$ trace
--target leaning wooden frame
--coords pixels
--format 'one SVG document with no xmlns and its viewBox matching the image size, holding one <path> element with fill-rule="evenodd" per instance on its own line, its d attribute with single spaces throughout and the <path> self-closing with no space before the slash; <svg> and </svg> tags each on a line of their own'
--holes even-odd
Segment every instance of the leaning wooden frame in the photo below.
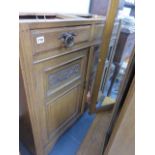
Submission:
<svg viewBox="0 0 155 155">
<path fill-rule="evenodd" d="M 108 104 L 104 106 L 97 107 L 96 105 L 98 100 L 98 96 L 102 79 L 103 70 L 105 65 L 106 58 L 109 50 L 109 46 L 112 33 L 115 20 L 117 12 L 119 1 L 120 0 L 110 0 L 109 4 L 109 8 L 108 10 L 105 24 L 103 34 L 101 46 L 101 49 L 99 57 L 99 61 L 94 84 L 93 89 L 92 97 L 90 105 L 89 110 L 90 113 L 103 112 L 101 111 L 111 110 L 112 107 L 113 109 L 114 104 Z M 128 64 L 128 66 L 130 66 L 132 62 L 132 60 L 134 56 L 134 49 L 133 49 L 130 60 Z M 113 102 L 116 104 L 118 102 L 118 98 L 116 102 Z M 121 88 L 119 89 L 119 93 L 120 95 Z M 126 70 L 125 74 L 127 74 L 128 71 Z"/>
<path fill-rule="evenodd" d="M 90 105 L 90 113 L 96 113 L 105 111 L 110 110 L 113 108 L 113 112 L 111 120 L 109 124 L 109 128 L 108 128 L 107 132 L 103 146 L 103 155 L 109 140 L 109 139 L 113 130 L 114 126 L 121 108 L 124 102 L 123 102 L 126 96 L 130 85 L 132 81 L 134 75 L 135 59 L 135 47 L 134 47 L 131 55 L 130 58 L 127 69 L 126 68 L 125 76 L 123 79 L 123 80 L 119 89 L 119 93 L 116 101 L 114 107 L 110 105 L 105 106 L 97 108 L 96 105 L 98 97 L 98 95 L 101 83 L 102 73 L 104 66 L 109 47 L 110 40 L 117 11 L 117 9 L 119 4 L 119 0 L 110 0 L 109 5 L 109 7 L 106 19 L 103 35 L 101 46 L 101 51 L 99 57 L 99 62 L 95 79 L 94 87 L 93 88 L 92 101 Z"/>
<path fill-rule="evenodd" d="M 106 59 L 107 53 L 108 55 L 109 45 L 110 41 L 114 24 L 116 15 L 117 13 L 119 2 L 119 0 L 110 0 L 109 3 L 108 11 L 107 13 L 105 25 L 103 33 L 102 41 L 101 46 L 101 51 L 99 57 L 99 61 L 97 70 L 94 84 L 92 97 L 91 101 L 92 101 L 90 105 L 90 113 L 94 113 L 101 110 L 102 111 L 107 110 L 111 108 L 109 105 L 103 108 L 102 107 L 97 109 L 96 107 L 96 103 L 98 98 L 98 95 L 101 83 L 102 75 L 102 73 Z"/>
</svg>

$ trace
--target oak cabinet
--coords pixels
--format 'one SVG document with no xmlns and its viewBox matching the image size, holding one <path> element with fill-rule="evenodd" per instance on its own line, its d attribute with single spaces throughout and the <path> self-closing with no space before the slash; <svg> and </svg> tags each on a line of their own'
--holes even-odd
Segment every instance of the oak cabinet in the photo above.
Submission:
<svg viewBox="0 0 155 155">
<path fill-rule="evenodd" d="M 62 135 L 65 130 L 70 127 L 83 112 L 85 107 L 86 98 L 91 71 L 92 66 L 93 52 L 95 52 L 94 46 L 99 46 L 102 34 L 101 30 L 103 30 L 105 18 L 103 17 L 93 18 L 93 16 L 89 19 L 84 17 L 64 15 L 44 15 L 30 14 L 28 15 L 24 14 L 20 16 L 20 84 L 20 140 L 27 145 L 33 154 L 42 155 L 46 155 L 55 143 L 58 138 Z"/>
</svg>

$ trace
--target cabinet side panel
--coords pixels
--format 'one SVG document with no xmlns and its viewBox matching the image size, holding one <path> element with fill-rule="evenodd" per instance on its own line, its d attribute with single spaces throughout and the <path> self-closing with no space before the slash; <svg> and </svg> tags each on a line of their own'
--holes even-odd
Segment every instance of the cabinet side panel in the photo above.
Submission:
<svg viewBox="0 0 155 155">
<path fill-rule="evenodd" d="M 33 137 L 31 124 L 30 120 L 29 113 L 27 105 L 26 95 L 25 93 L 23 79 L 21 71 L 21 67 L 20 66 L 19 73 L 19 136 L 20 140 L 28 149 L 31 153 L 35 154 L 35 150 L 34 141 Z"/>
</svg>

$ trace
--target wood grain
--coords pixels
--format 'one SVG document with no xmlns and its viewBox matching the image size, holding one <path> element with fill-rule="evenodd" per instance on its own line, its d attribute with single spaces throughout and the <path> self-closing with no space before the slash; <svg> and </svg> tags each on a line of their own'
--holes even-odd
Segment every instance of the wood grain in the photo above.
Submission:
<svg viewBox="0 0 155 155">
<path fill-rule="evenodd" d="M 24 86 L 27 101 L 28 111 L 29 109 L 30 120 L 32 128 L 32 131 L 34 139 L 35 147 L 35 151 L 37 155 L 42 155 L 44 154 L 43 143 L 45 141 L 41 140 L 42 135 L 41 133 L 39 112 L 40 106 L 38 105 L 36 105 L 36 98 L 34 92 L 35 92 L 34 85 L 34 80 L 32 74 L 32 54 L 29 52 L 27 51 L 32 51 L 32 47 L 31 45 L 29 33 L 25 32 L 20 32 L 20 60 L 21 70 L 23 78 Z M 24 28 L 27 29 L 27 25 L 23 25 Z"/>
<path fill-rule="evenodd" d="M 28 110 L 26 95 L 24 87 L 23 79 L 21 71 L 21 66 L 19 69 L 19 91 L 20 89 L 19 94 L 19 113 L 20 111 L 19 116 L 19 133 L 20 141 L 21 141 L 28 147 L 30 152 L 35 153 L 34 141 L 32 132 L 32 128 L 30 120 L 29 109 Z"/>
</svg>

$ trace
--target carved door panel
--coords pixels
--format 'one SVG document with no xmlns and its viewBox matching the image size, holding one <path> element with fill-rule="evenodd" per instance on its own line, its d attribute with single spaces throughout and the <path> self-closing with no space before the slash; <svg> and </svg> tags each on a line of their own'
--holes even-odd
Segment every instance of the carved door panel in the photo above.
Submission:
<svg viewBox="0 0 155 155">
<path fill-rule="evenodd" d="M 84 90 L 84 86 L 87 66 L 87 57 L 88 49 L 84 49 L 82 50 L 51 59 L 34 65 L 34 77 L 36 80 L 36 85 L 35 83 L 37 101 L 41 106 L 40 114 L 41 116 L 40 121 L 42 129 L 42 135 L 45 146 L 45 149 L 49 144 L 49 148 L 63 132 L 67 128 L 79 117 L 82 112 L 82 102 Z"/>
</svg>

